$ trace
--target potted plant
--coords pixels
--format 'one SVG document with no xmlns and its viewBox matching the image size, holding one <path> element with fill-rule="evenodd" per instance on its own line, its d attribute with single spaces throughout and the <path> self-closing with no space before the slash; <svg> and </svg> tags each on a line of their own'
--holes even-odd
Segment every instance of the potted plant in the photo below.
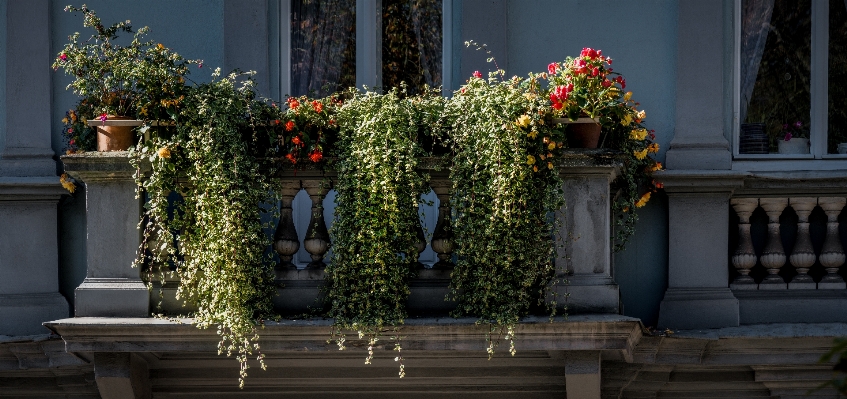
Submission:
<svg viewBox="0 0 847 399">
<path fill-rule="evenodd" d="M 810 154 L 810 144 L 808 136 L 808 131 L 803 123 L 799 120 L 792 123 L 787 123 L 782 125 L 781 136 L 777 143 L 778 147 L 778 152 L 781 154 Z"/>
<path fill-rule="evenodd" d="M 105 123 L 109 120 L 129 120 L 142 119 L 148 121 L 175 118 L 177 108 L 186 94 L 185 77 L 190 63 L 203 64 L 198 60 L 186 60 L 161 44 L 142 40 L 149 30 L 146 26 L 138 30 L 129 44 L 124 46 L 115 43 L 119 32 L 133 33 L 129 20 L 105 27 L 93 11 L 84 5 L 79 8 L 71 6 L 65 8 L 66 12 L 82 12 L 84 26 L 95 31 L 88 39 L 81 41 L 79 32 L 70 35 L 69 40 L 58 54 L 52 66 L 56 70 L 61 69 L 75 79 L 66 87 L 81 97 L 76 107 L 63 121 L 65 125 L 65 133 L 69 138 L 69 150 L 85 149 L 75 140 L 87 135 L 91 120 L 100 121 L 96 129 L 98 151 L 111 151 L 126 150 L 133 143 L 132 129 L 141 123 Z"/>
<path fill-rule="evenodd" d="M 620 102 L 626 83 L 624 78 L 611 70 L 612 59 L 602 55 L 602 51 L 584 47 L 579 57 L 573 58 L 569 57 L 563 62 L 555 62 L 548 65 L 548 77 L 549 81 L 548 94 L 555 116 L 568 119 L 555 119 L 556 122 L 569 124 L 567 131 L 569 148 L 597 148 L 601 131 L 602 120 L 607 114 L 622 111 L 616 107 Z"/>
</svg>

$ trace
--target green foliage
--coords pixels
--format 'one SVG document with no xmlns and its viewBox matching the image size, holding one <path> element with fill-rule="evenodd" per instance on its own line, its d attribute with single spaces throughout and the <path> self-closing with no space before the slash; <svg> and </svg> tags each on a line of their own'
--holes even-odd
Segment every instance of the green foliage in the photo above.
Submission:
<svg viewBox="0 0 847 399">
<path fill-rule="evenodd" d="M 69 36 L 69 41 L 58 54 L 52 65 L 54 70 L 61 69 L 75 80 L 66 87 L 81 97 L 77 105 L 64 121 L 64 133 L 68 141 L 68 152 L 95 149 L 93 130 L 87 126 L 87 120 L 109 116 L 123 116 L 147 120 L 169 120 L 174 119 L 186 94 L 185 77 L 189 74 L 189 64 L 203 65 L 201 60 L 188 60 L 159 43 L 143 40 L 149 31 L 146 26 L 138 30 L 129 44 L 124 46 L 115 43 L 119 32 L 134 33 L 129 20 L 105 27 L 95 12 L 84 5 L 78 8 L 70 5 L 64 8 L 66 12 L 82 12 L 84 26 L 95 31 L 89 38 L 83 41 L 79 32 Z"/>
<path fill-rule="evenodd" d="M 269 161 L 278 132 L 261 115 L 272 115 L 280 113 L 263 102 L 255 100 L 252 81 L 239 82 L 235 73 L 219 80 L 217 70 L 213 82 L 197 86 L 188 92 L 183 110 L 176 118 L 177 125 L 174 132 L 163 132 L 141 145 L 133 154 L 133 162 L 139 169 L 148 162 L 152 167 L 149 175 L 137 174 L 138 184 L 149 196 L 142 226 L 145 233 L 137 263 L 147 262 L 160 265 L 174 262 L 180 281 L 177 298 L 196 304 L 198 310 L 193 315 L 195 324 L 200 328 L 216 327 L 220 336 L 219 353 L 236 353 L 241 366 L 240 385 L 244 383 L 247 367 L 247 357 L 259 348 L 257 330 L 262 320 L 272 315 L 272 297 L 275 293 L 273 266 L 264 252 L 271 242 L 263 231 L 261 215 L 271 192 L 272 165 Z M 168 195 L 177 192 L 183 195 L 171 217 L 168 211 Z M 264 368 L 261 352 L 258 358 Z"/>
<path fill-rule="evenodd" d="M 527 313 L 534 302 L 544 300 L 545 290 L 554 273 L 554 221 L 551 214 L 564 204 L 560 189 L 562 182 L 547 146 L 556 141 L 555 136 L 559 134 L 545 118 L 550 116 L 545 109 L 546 99 L 537 95 L 536 77 L 497 82 L 493 73 L 491 79 L 472 78 L 448 103 L 445 110 L 446 117 L 451 122 L 454 157 L 450 175 L 453 185 L 452 206 L 455 213 L 454 231 L 458 260 L 452 276 L 452 291 L 459 301 L 454 316 L 472 315 L 479 318 L 479 323 L 491 323 L 493 331 L 504 332 L 511 343 L 510 353 L 514 354 L 513 327 Z M 493 354 L 496 343 L 489 337 L 489 354 Z M 538 161 L 533 154 L 540 150 Z"/>
<path fill-rule="evenodd" d="M 444 101 L 438 94 L 428 91 L 419 96 L 406 97 L 405 92 L 395 88 L 385 94 L 348 91 L 350 98 L 338 110 L 340 125 L 339 157 L 336 167 L 338 173 L 335 218 L 331 231 L 333 246 L 332 261 L 326 269 L 328 285 L 327 300 L 331 306 L 329 315 L 334 318 L 339 348 L 344 349 L 344 337 L 340 330 L 349 329 L 358 331 L 360 337 L 367 337 L 370 343 L 368 364 L 372 356 L 372 347 L 385 326 L 398 327 L 406 317 L 405 303 L 409 293 L 408 281 L 414 276 L 414 267 L 418 253 L 415 247 L 419 223 L 418 208 L 423 193 L 429 190 L 427 184 L 428 177 L 417 170 L 419 159 L 425 154 L 419 142 L 419 135 L 431 133 Z"/>
</svg>

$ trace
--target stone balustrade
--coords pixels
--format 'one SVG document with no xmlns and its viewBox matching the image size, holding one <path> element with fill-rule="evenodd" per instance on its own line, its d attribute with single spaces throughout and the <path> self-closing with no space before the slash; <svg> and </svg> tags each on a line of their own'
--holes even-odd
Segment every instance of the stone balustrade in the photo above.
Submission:
<svg viewBox="0 0 847 399">
<path fill-rule="evenodd" d="M 135 197 L 135 186 L 126 153 L 85 153 L 62 157 L 68 173 L 85 183 L 87 189 L 88 247 L 97 250 L 97 259 L 89 259 L 87 280 L 77 291 L 77 316 L 139 317 L 151 312 L 177 314 L 191 310 L 175 298 L 179 278 L 165 270 L 135 270 L 130 267 L 138 246 L 140 236 L 135 223 L 140 214 L 140 202 Z M 610 184 L 618 174 L 620 166 L 614 154 L 605 150 L 587 151 L 568 152 L 560 164 L 567 205 L 557 213 L 561 228 L 568 232 L 558 244 L 556 291 L 558 303 L 570 313 L 620 313 L 619 289 L 613 278 L 611 252 Z M 334 197 L 331 191 L 336 172 L 320 165 L 298 166 L 298 170 L 284 170 L 276 176 L 279 180 L 280 213 L 273 236 L 272 247 L 280 259 L 275 269 L 279 293 L 274 299 L 275 308 L 281 314 L 300 315 L 321 307 L 321 295 L 331 242 L 328 230 L 332 213 L 324 208 L 333 206 Z M 407 304 L 410 314 L 445 314 L 455 307 L 456 303 L 446 300 L 455 259 L 449 194 L 452 184 L 443 158 L 422 159 L 422 167 L 431 178 L 429 184 L 436 199 L 435 206 L 426 212 L 436 217 L 428 226 L 429 234 L 425 234 L 422 225 L 416 228 L 419 255 L 429 246 L 433 251 L 427 261 L 418 263 L 417 277 L 410 282 L 411 291 Z M 146 278 L 155 288 L 149 292 L 142 283 Z M 123 216 L 118 220 L 109 210 L 120 210 Z M 302 195 L 295 201 L 302 190 L 308 198 L 307 205 Z M 304 262 L 303 248 L 308 254 L 308 263 Z M 98 192 L 108 192 L 109 196 L 98 196 Z M 308 224 L 296 223 L 308 218 Z M 109 242 L 109 248 L 104 248 L 102 242 Z"/>
<path fill-rule="evenodd" d="M 729 201 L 738 218 L 737 245 L 731 250 L 731 265 L 737 273 L 729 287 L 738 299 L 741 324 L 790 321 L 796 322 L 830 320 L 847 321 L 847 315 L 843 310 L 847 304 L 847 284 L 838 271 L 845 263 L 845 252 L 839 232 L 839 216 L 847 204 L 847 198 L 830 194 L 823 196 L 735 197 Z M 815 224 L 811 220 L 814 213 Z"/>
</svg>

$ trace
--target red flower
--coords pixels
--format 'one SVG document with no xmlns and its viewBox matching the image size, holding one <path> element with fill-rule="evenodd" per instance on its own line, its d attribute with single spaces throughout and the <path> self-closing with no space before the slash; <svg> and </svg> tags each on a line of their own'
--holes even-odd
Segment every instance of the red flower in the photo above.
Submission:
<svg viewBox="0 0 847 399">
<path fill-rule="evenodd" d="M 473 73 L 473 77 L 476 78 L 482 78 L 482 74 L 478 71 L 476 71 Z"/>
<path fill-rule="evenodd" d="M 297 162 L 297 160 L 295 156 L 291 153 L 288 154 L 284 157 L 289 160 L 292 164 L 296 164 Z"/>
<path fill-rule="evenodd" d="M 572 90 L 574 85 L 570 84 L 566 86 L 557 86 L 554 90 L 553 94 L 550 96 L 555 95 L 556 99 L 560 101 L 563 101 L 568 99 L 569 94 Z"/>
<path fill-rule="evenodd" d="M 574 68 L 575 66 L 574 73 L 577 74 L 581 74 L 586 72 L 587 70 L 587 65 L 585 61 L 581 59 L 576 59 L 578 60 L 574 60 Z"/>
<path fill-rule="evenodd" d="M 548 66 L 548 70 L 549 74 L 554 74 L 557 72 L 558 68 L 558 63 L 557 63 L 553 62 L 555 63 L 550 63 Z"/>
<path fill-rule="evenodd" d="M 293 121 L 289 120 L 285 125 L 285 130 L 288 131 L 292 131 L 295 127 L 295 125 Z"/>
<path fill-rule="evenodd" d="M 561 110 L 563 108 L 563 104 L 559 102 L 554 102 L 552 106 L 553 108 L 557 110 Z"/>
<path fill-rule="evenodd" d="M 602 54 L 602 51 L 589 48 L 583 48 L 583 49 L 580 54 L 580 57 L 583 57 L 589 59 L 594 59 L 598 57 Z"/>
<path fill-rule="evenodd" d="M 595 77 L 599 75 L 599 69 L 597 68 L 593 68 L 592 71 L 592 76 Z"/>
<path fill-rule="evenodd" d="M 312 162 L 316 163 L 320 162 L 323 158 L 322 152 L 320 150 L 316 149 L 311 153 L 310 152 L 309 158 Z"/>
<path fill-rule="evenodd" d="M 61 61 L 66 61 L 68 57 L 65 53 L 61 54 L 59 58 L 60 58 Z"/>
<path fill-rule="evenodd" d="M 75 145 L 75 139 L 71 139 L 69 142 L 69 145 L 73 145 L 71 146 Z"/>
<path fill-rule="evenodd" d="M 293 97 L 289 97 L 287 100 L 287 102 L 289 106 L 290 109 L 296 109 L 300 104 L 297 99 Z"/>
<path fill-rule="evenodd" d="M 607 88 L 611 86 L 612 84 L 612 82 L 608 80 L 603 80 L 601 83 L 602 86 Z"/>
<path fill-rule="evenodd" d="M 301 146 L 303 143 L 299 135 L 294 137 L 291 140 L 294 145 Z"/>
<path fill-rule="evenodd" d="M 315 100 L 311 103 L 313 108 L 317 113 L 321 113 L 323 109 L 323 104 L 316 100 Z"/>
<path fill-rule="evenodd" d="M 336 121 L 334 119 L 330 119 L 328 123 L 330 124 L 328 125 L 335 125 Z"/>
<path fill-rule="evenodd" d="M 276 125 L 278 125 L 282 122 L 278 119 L 276 119 L 275 122 Z"/>
</svg>

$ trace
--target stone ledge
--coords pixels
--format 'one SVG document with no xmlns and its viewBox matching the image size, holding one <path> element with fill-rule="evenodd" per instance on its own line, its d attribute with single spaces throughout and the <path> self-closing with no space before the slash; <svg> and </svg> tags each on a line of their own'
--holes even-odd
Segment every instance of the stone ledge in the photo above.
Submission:
<svg viewBox="0 0 847 399">
<path fill-rule="evenodd" d="M 201 330 L 189 324 L 191 319 L 175 321 L 151 318 L 104 318 L 80 317 L 49 322 L 44 325 L 63 337 L 68 352 L 216 352 L 218 337 L 214 329 Z M 516 328 L 521 350 L 596 350 L 617 352 L 625 358 L 631 358 L 631 354 L 642 334 L 643 327 L 638 319 L 615 315 L 584 315 L 570 317 L 566 320 L 560 317 L 551 322 L 548 318 L 532 317 L 524 319 Z M 475 318 L 410 318 L 402 328 L 404 350 L 445 351 L 468 350 L 484 350 L 487 325 L 475 325 Z M 260 333 L 263 352 L 318 352 L 337 351 L 336 343 L 327 343 L 332 319 L 313 319 L 309 320 L 286 320 L 278 322 L 266 322 Z M 351 339 L 347 342 L 350 347 L 368 346 L 365 341 Z M 388 338 L 383 345 L 388 351 L 394 347 Z"/>
</svg>

